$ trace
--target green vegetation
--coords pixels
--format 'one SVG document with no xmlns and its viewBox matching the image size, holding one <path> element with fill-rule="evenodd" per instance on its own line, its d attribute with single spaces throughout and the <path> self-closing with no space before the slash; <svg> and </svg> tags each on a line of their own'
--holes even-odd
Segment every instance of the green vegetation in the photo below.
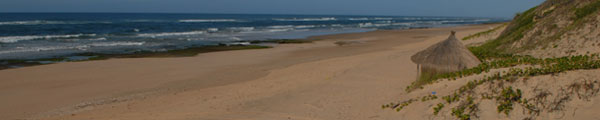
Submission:
<svg viewBox="0 0 600 120">
<path fill-rule="evenodd" d="M 466 120 L 470 120 L 472 114 L 474 114 L 478 109 L 478 108 L 477 104 L 474 103 L 474 99 L 472 97 L 468 96 L 465 102 L 462 103 L 458 106 L 454 108 L 452 108 L 452 115 L 456 117 L 457 119 Z"/>
<path fill-rule="evenodd" d="M 451 110 L 453 115 L 460 119 L 470 119 L 472 112 L 476 110 L 476 105 L 472 103 L 471 92 L 478 86 L 488 82 L 501 80 L 511 82 L 520 77 L 526 78 L 530 76 L 535 76 L 553 74 L 574 70 L 589 69 L 596 69 L 600 68 L 600 56 L 597 54 L 592 54 L 590 55 L 581 55 L 556 58 L 551 58 L 541 59 L 528 56 L 514 56 L 495 60 L 491 62 L 486 62 L 479 66 L 478 67 L 457 72 L 445 74 L 437 78 L 452 79 L 456 79 L 452 77 L 468 76 L 488 71 L 492 69 L 509 67 L 526 64 L 531 65 L 532 66 L 521 68 L 511 68 L 507 71 L 486 76 L 482 79 L 470 81 L 466 84 L 462 86 L 454 93 L 450 95 L 441 97 L 448 104 L 450 104 L 461 101 L 460 97 L 467 97 L 467 100 Z M 517 103 L 523 106 L 531 113 L 538 113 L 539 109 L 534 104 L 530 104 L 526 99 L 522 99 L 522 94 L 521 90 L 509 87 L 503 89 L 499 95 L 482 95 L 482 98 L 495 98 L 498 102 L 498 111 L 507 114 L 513 109 L 513 105 Z M 406 102 L 399 103 L 392 103 L 387 106 L 407 106 Z M 434 107 L 434 114 L 441 109 L 441 107 Z M 425 96 L 420 99 L 428 98 L 430 96 Z"/>
<path fill-rule="evenodd" d="M 430 95 L 426 96 L 423 96 L 421 99 L 422 103 L 423 102 L 436 99 L 439 98 L 435 95 Z"/>
<path fill-rule="evenodd" d="M 479 74 L 483 71 L 488 71 L 492 68 L 502 68 L 525 64 L 532 65 L 537 65 L 542 67 L 527 67 L 523 69 L 519 68 L 510 68 L 508 75 L 515 75 L 520 77 L 529 76 L 541 75 L 548 74 L 553 74 L 571 70 L 584 69 L 595 69 L 600 67 L 600 59 L 597 54 L 585 55 L 569 56 L 557 58 L 551 58 L 541 59 L 525 56 L 527 57 L 515 57 L 503 60 L 496 60 L 498 61 L 483 64 L 473 69 L 468 69 L 461 71 L 453 73 L 440 77 L 441 78 L 446 78 L 460 76 L 466 76 L 474 74 Z M 473 86 L 468 84 L 465 86 Z"/>
<path fill-rule="evenodd" d="M 551 10 L 544 11 L 542 15 L 543 16 L 549 15 L 550 13 L 554 12 L 555 9 L 551 9 Z"/>
<path fill-rule="evenodd" d="M 443 96 L 442 99 L 444 99 L 448 104 L 452 104 L 450 103 L 458 101 L 460 100 L 458 93 L 454 93 L 453 95 Z"/>
<path fill-rule="evenodd" d="M 557 33 L 552 36 L 547 39 L 549 40 L 556 40 L 561 38 L 562 36 L 563 35 L 569 31 L 571 31 L 585 24 L 585 18 L 595 12 L 597 12 L 600 7 L 600 1 L 596 1 L 579 8 L 574 8 L 573 10 L 575 15 L 573 18 L 573 22 L 564 28 L 559 30 Z"/>
<path fill-rule="evenodd" d="M 481 36 L 490 34 L 502 28 L 503 27 L 504 27 L 508 24 L 504 24 L 499 26 L 493 28 L 493 29 L 488 30 L 474 34 L 468 36 L 463 38 L 462 40 L 467 40 L 479 37 Z"/>
<path fill-rule="evenodd" d="M 419 71 L 421 72 L 418 79 L 415 81 L 411 83 L 412 84 L 406 87 L 408 88 L 404 89 L 409 92 L 418 88 L 422 89 L 423 88 L 422 86 L 436 82 L 437 78 L 436 79 L 437 72 L 428 70 L 422 70 L 424 71 Z"/>
<path fill-rule="evenodd" d="M 492 69 L 511 67 L 518 65 L 536 65 L 541 64 L 545 62 L 549 62 L 550 61 L 545 61 L 541 59 L 534 58 L 530 56 L 520 56 L 507 54 L 501 55 L 487 56 L 485 57 L 491 58 L 495 58 L 495 60 L 489 61 L 484 61 L 480 64 L 478 66 L 460 71 L 447 73 L 435 74 L 424 71 L 418 80 L 414 82 L 406 88 L 407 91 L 411 91 L 415 88 L 422 88 L 423 85 L 431 84 L 438 81 L 440 79 L 445 79 L 456 80 L 457 78 L 461 78 L 467 76 L 478 74 L 480 74 L 484 72 L 488 72 Z"/>
<path fill-rule="evenodd" d="M 415 99 L 411 99 L 401 102 L 397 103 L 393 103 L 382 105 L 382 109 L 389 108 L 394 109 L 399 112 L 400 111 L 405 107 L 412 103 L 413 102 L 418 101 Z"/>
<path fill-rule="evenodd" d="M 489 41 L 482 45 L 477 47 L 471 47 L 469 48 L 477 57 L 482 58 L 486 58 L 491 56 L 495 56 L 502 55 L 511 51 L 506 51 L 506 49 L 500 49 L 504 45 L 509 45 L 514 42 L 519 40 L 523 37 L 526 32 L 533 28 L 536 23 L 534 20 L 535 14 L 534 12 L 537 7 L 533 7 L 525 12 L 516 16 L 511 25 L 507 27 L 504 33 L 494 40 Z"/>
<path fill-rule="evenodd" d="M 496 99 L 499 103 L 500 104 L 497 108 L 498 112 L 501 112 L 507 115 L 509 115 L 510 111 L 513 110 L 513 103 L 516 102 L 520 102 L 522 97 L 522 93 L 520 89 L 517 89 L 515 92 L 512 87 L 508 87 L 504 89 L 503 89 L 501 93 Z"/>
<path fill-rule="evenodd" d="M 504 82 L 514 82 L 521 79 L 526 80 L 531 76 L 548 75 L 552 75 L 574 70 L 600 69 L 600 57 L 596 54 L 578 55 L 555 58 L 548 58 L 542 59 L 529 56 L 511 54 L 535 47 L 539 44 L 527 44 L 519 48 L 509 48 L 513 43 L 523 38 L 536 24 L 534 20 L 537 14 L 533 12 L 538 7 L 534 7 L 525 12 L 517 15 L 513 21 L 499 37 L 480 46 L 469 47 L 469 50 L 475 54 L 483 63 L 475 67 L 455 72 L 436 74 L 426 74 L 409 86 L 407 86 L 407 91 L 417 88 L 423 88 L 423 85 L 435 83 L 441 79 L 450 80 L 454 80 L 464 77 L 484 73 L 488 73 L 491 69 L 508 68 L 508 70 L 484 76 L 483 78 L 469 81 L 458 89 L 452 94 L 441 97 L 446 102 L 440 103 L 433 107 L 433 114 L 437 115 L 446 104 L 460 103 L 457 107 L 452 108 L 452 115 L 460 119 L 469 119 L 473 116 L 476 116 L 477 104 L 473 102 L 474 90 L 479 86 L 485 83 L 496 84 L 503 86 Z M 509 87 L 489 88 L 492 93 L 480 93 L 481 99 L 494 100 L 497 102 L 497 109 L 499 113 L 503 113 L 507 115 L 514 109 L 514 105 L 521 105 L 530 115 L 539 115 L 540 110 L 539 95 L 534 98 L 528 99 L 523 98 L 523 94 L 521 90 L 508 86 Z M 561 28 L 559 32 L 550 38 L 556 39 L 565 33 L 585 24 L 584 18 L 595 14 L 600 7 L 600 1 L 595 1 L 580 8 L 575 8 L 575 21 L 565 28 Z M 464 41 L 490 32 L 486 31 L 463 38 Z M 554 12 L 554 9 L 542 12 L 544 16 Z M 579 87 L 566 87 L 572 91 L 578 90 L 580 88 Z M 552 23 L 551 29 L 559 29 L 558 25 Z M 550 110 L 554 110 L 561 105 L 555 105 Z M 576 92 L 570 92 L 576 95 L 583 96 Z M 542 34 L 539 30 L 535 34 Z M 555 43 L 552 47 L 558 47 Z M 423 81 L 422 78 L 429 78 Z M 557 104 L 563 103 L 560 100 Z M 534 103 L 529 103 L 531 99 Z M 498 90 L 502 92 L 494 92 Z"/>
<path fill-rule="evenodd" d="M 444 109 L 442 108 L 446 105 L 442 103 L 438 103 L 436 107 L 434 107 L 434 115 L 437 115 L 441 109 Z"/>
<path fill-rule="evenodd" d="M 583 18 L 597 11 L 600 7 L 600 1 L 595 1 L 580 8 L 576 8 L 575 10 L 575 14 L 576 20 L 582 19 Z"/>
<path fill-rule="evenodd" d="M 490 69 L 495 69 L 499 68 L 510 67 L 524 63 L 529 63 L 533 65 L 532 60 L 536 60 L 532 57 L 528 56 L 520 56 L 509 54 L 513 51 L 508 51 L 500 48 L 504 45 L 508 45 L 522 38 L 524 33 L 532 28 L 536 24 L 533 20 L 535 15 L 534 11 L 538 7 L 534 7 L 519 15 L 515 17 L 515 19 L 511 25 L 507 27 L 506 32 L 501 35 L 496 39 L 490 41 L 480 46 L 470 47 L 469 48 L 470 51 L 483 62 L 483 63 L 476 67 L 457 72 L 447 73 L 443 73 L 439 74 L 435 72 L 424 71 L 418 79 L 405 89 L 406 91 L 410 91 L 418 88 L 422 88 L 423 85 L 435 83 L 437 79 L 447 78 L 448 79 L 456 79 L 475 74 L 479 74 L 483 72 L 489 72 Z M 473 37 L 489 33 L 492 31 L 485 31 L 463 39 L 469 39 Z M 499 26 L 498 29 L 504 26 Z"/>
<path fill-rule="evenodd" d="M 587 55 L 582 55 L 566 57 L 554 58 L 541 59 L 528 56 L 507 55 L 501 56 L 494 56 L 495 60 L 489 61 L 491 62 L 485 61 L 475 67 L 455 72 L 431 75 L 427 81 L 422 80 L 418 80 L 409 85 L 406 90 L 409 91 L 413 88 L 420 88 L 424 85 L 429 84 L 436 82 L 440 79 L 444 79 L 455 80 L 458 78 L 479 74 L 486 72 L 486 73 L 493 69 L 512 67 L 519 65 L 540 65 L 546 67 L 553 67 L 551 68 L 539 68 L 537 69 L 551 70 L 555 72 L 562 72 L 570 70 L 581 69 L 588 69 L 599 68 L 592 65 L 597 64 L 598 61 L 593 61 L 591 60 L 597 58 L 598 54 L 592 54 L 591 56 Z"/>
<path fill-rule="evenodd" d="M 335 44 L 339 46 L 343 46 L 355 44 L 362 43 L 359 41 L 337 41 L 333 44 Z"/>
</svg>

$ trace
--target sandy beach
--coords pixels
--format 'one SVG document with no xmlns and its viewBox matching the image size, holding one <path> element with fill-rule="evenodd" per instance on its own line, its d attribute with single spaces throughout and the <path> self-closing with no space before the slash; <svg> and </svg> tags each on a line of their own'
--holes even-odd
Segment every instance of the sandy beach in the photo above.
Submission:
<svg viewBox="0 0 600 120">
<path fill-rule="evenodd" d="M 410 56 L 427 47 L 446 38 L 452 29 L 456 31 L 458 38 L 493 28 L 502 24 L 485 24 L 454 27 L 402 30 L 383 30 L 368 32 L 319 36 L 307 38 L 317 42 L 301 44 L 281 44 L 269 49 L 229 51 L 205 53 L 190 57 L 166 58 L 134 58 L 79 62 L 71 62 L 3 70 L 0 71 L 0 119 L 97 120 L 113 119 L 118 120 L 209 120 L 252 119 L 263 120 L 267 119 L 333 120 L 395 119 L 404 118 L 408 114 L 400 114 L 394 110 L 382 109 L 380 105 L 397 101 L 406 97 L 415 97 L 407 94 L 404 89 L 417 78 L 416 64 L 410 61 Z M 475 42 L 479 40 L 471 40 L 464 43 Z"/>
</svg>

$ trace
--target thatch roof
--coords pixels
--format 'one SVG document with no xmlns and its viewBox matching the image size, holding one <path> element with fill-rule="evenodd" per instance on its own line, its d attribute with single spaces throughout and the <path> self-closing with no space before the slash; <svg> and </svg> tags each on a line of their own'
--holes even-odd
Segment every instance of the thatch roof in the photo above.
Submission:
<svg viewBox="0 0 600 120">
<path fill-rule="evenodd" d="M 442 72 L 452 72 L 457 71 L 468 68 L 475 67 L 481 63 L 478 58 L 471 53 L 455 36 L 455 32 L 452 31 L 450 36 L 445 40 L 435 44 L 426 49 L 422 51 L 417 53 L 410 58 L 415 63 L 422 65 L 423 69 L 427 68 Z"/>
</svg>

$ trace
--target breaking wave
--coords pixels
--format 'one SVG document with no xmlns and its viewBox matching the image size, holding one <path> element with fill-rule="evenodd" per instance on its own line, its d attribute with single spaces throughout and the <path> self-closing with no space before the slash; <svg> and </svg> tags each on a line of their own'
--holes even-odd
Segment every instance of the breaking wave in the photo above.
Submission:
<svg viewBox="0 0 600 120">
<path fill-rule="evenodd" d="M 87 37 L 92 37 L 97 35 L 95 34 L 75 34 L 73 35 L 53 35 L 35 36 L 14 36 L 0 37 L 0 43 L 13 43 L 26 40 L 32 40 L 45 39 L 49 39 L 66 38 L 70 38 Z"/>
<path fill-rule="evenodd" d="M 137 36 L 142 37 L 156 37 L 173 36 L 184 36 L 195 35 L 204 34 L 207 32 L 203 31 L 192 31 L 188 32 L 173 32 L 157 33 L 149 33 L 137 34 Z"/>
<path fill-rule="evenodd" d="M 16 49 L 10 50 L 6 50 L 0 51 L 0 54 L 21 53 L 24 52 L 39 52 L 44 51 L 63 50 L 73 49 L 80 50 L 85 50 L 92 47 L 104 47 L 123 46 L 140 46 L 145 44 L 145 42 L 101 42 L 99 43 L 92 43 L 83 45 L 69 46 L 54 46 L 34 47 L 20 47 Z"/>
<path fill-rule="evenodd" d="M 356 21 L 360 21 L 369 20 L 369 18 L 349 18 L 348 20 Z"/>
<path fill-rule="evenodd" d="M 279 21 L 333 21 L 338 20 L 334 17 L 324 17 L 322 18 L 298 18 L 284 19 L 278 18 L 279 19 L 274 19 L 272 20 Z"/>
</svg>

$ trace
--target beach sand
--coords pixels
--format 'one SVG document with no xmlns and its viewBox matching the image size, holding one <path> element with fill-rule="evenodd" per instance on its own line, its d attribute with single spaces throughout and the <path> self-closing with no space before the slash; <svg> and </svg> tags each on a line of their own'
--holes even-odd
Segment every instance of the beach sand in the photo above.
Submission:
<svg viewBox="0 0 600 120">
<path fill-rule="evenodd" d="M 261 120 L 268 119 L 320 119 L 324 120 L 339 119 L 349 120 L 382 119 L 397 119 L 407 117 L 393 110 L 382 109 L 380 105 L 398 101 L 409 96 L 403 89 L 416 79 L 416 65 L 410 61 L 410 56 L 419 51 L 446 38 L 452 29 L 456 31 L 459 38 L 495 27 L 501 24 L 486 24 L 455 27 L 403 30 L 384 30 L 369 32 L 319 36 L 308 38 L 317 42 L 301 44 L 282 44 L 270 49 L 242 50 L 205 53 L 192 57 L 166 58 L 134 58 L 79 62 L 71 62 L 4 70 L 0 70 L 0 119 L 51 119 L 80 120 L 95 119 L 150 120 L 181 119 L 200 120 L 255 119 Z"/>
</svg>

